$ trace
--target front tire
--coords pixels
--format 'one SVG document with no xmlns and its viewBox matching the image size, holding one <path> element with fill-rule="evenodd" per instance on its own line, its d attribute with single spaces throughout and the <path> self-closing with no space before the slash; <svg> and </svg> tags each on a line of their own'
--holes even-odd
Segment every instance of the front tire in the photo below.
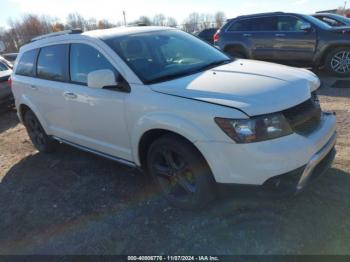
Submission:
<svg viewBox="0 0 350 262">
<path fill-rule="evenodd" d="M 209 167 L 204 159 L 191 143 L 175 135 L 165 135 L 154 142 L 151 146 L 148 152 L 147 159 L 148 172 L 151 174 L 159 188 L 165 197 L 173 206 L 185 209 L 200 209 L 204 207 L 215 197 L 214 188 L 215 182 Z"/>
<path fill-rule="evenodd" d="M 55 141 L 46 134 L 44 130 L 39 121 L 33 112 L 29 110 L 29 111 L 25 112 L 23 120 L 28 134 L 32 142 L 35 147 L 39 152 L 48 153 L 54 151 L 56 145 L 56 141 Z"/>
<path fill-rule="evenodd" d="M 341 77 L 345 77 L 350 76 L 350 48 L 342 47 L 344 48 L 336 48 L 329 53 L 326 58 L 325 65 L 326 70 L 331 74 L 334 75 Z"/>
</svg>

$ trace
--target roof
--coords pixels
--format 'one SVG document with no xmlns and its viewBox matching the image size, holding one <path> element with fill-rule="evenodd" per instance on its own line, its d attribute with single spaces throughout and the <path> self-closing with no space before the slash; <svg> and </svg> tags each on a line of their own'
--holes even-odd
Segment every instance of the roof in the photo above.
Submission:
<svg viewBox="0 0 350 262">
<path fill-rule="evenodd" d="M 98 38 L 103 40 L 106 39 L 118 36 L 128 35 L 133 34 L 151 32 L 167 30 L 176 30 L 175 28 L 167 27 L 145 26 L 136 26 L 132 27 L 121 27 L 106 29 L 102 29 L 89 31 L 82 33 L 78 33 L 76 32 L 70 33 L 70 31 L 63 31 L 40 36 L 36 38 L 31 42 L 25 45 L 20 48 L 20 52 L 29 50 L 41 47 L 42 45 L 55 43 L 61 41 L 86 39 L 90 38 L 91 39 L 96 39 Z"/>
<path fill-rule="evenodd" d="M 278 11 L 279 12 L 272 12 L 260 13 L 245 15 L 238 16 L 237 18 L 252 17 L 264 16 L 269 15 L 273 15 L 284 14 L 286 13 L 282 12 Z"/>
<path fill-rule="evenodd" d="M 107 29 L 99 30 L 88 31 L 83 33 L 82 35 L 84 35 L 102 39 L 105 39 L 113 37 L 127 35 L 141 33 L 153 32 L 157 31 L 168 30 L 174 30 L 176 29 L 170 27 L 154 26 L 135 26 L 131 27 L 120 27 Z"/>
<path fill-rule="evenodd" d="M 316 12 L 317 14 L 324 13 L 331 13 L 335 14 L 337 11 L 337 9 L 332 9 L 330 10 L 325 10 Z"/>
</svg>

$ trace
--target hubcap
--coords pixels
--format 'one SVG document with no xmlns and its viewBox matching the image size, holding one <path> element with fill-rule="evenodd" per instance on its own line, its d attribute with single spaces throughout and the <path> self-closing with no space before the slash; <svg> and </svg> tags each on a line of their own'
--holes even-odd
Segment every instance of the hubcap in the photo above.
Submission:
<svg viewBox="0 0 350 262">
<path fill-rule="evenodd" d="M 195 193 L 196 189 L 194 176 L 185 160 L 177 153 L 169 149 L 162 149 L 157 152 L 153 162 L 152 167 L 153 171 L 157 178 L 162 188 L 167 194 L 172 195 L 178 197 L 187 197 Z"/>
<path fill-rule="evenodd" d="M 331 67 L 335 72 L 340 73 L 346 73 L 350 71 L 350 52 L 348 51 L 340 51 L 334 55 L 331 61 Z"/>
</svg>

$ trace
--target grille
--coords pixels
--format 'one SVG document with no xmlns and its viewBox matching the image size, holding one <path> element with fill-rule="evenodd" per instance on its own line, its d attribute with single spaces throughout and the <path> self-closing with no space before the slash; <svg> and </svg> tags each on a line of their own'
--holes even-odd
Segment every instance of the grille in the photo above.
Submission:
<svg viewBox="0 0 350 262">
<path fill-rule="evenodd" d="M 294 132 L 303 135 L 307 135 L 313 132 L 319 126 L 321 118 L 321 109 L 317 101 L 317 96 L 313 95 L 312 98 L 296 106 L 283 111 L 285 117 L 289 123 Z"/>
</svg>

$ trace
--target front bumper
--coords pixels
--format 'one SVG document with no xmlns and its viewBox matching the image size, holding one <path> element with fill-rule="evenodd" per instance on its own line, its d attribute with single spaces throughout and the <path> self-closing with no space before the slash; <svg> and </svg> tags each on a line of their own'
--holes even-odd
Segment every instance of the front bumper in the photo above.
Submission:
<svg viewBox="0 0 350 262">
<path fill-rule="evenodd" d="M 331 165 L 334 159 L 336 154 L 335 146 L 336 138 L 335 134 L 322 149 L 318 152 L 313 155 L 308 164 L 302 167 L 285 174 L 270 178 L 263 185 L 264 188 L 275 192 L 279 192 L 283 194 L 290 194 L 299 193 L 312 181 L 324 174 Z"/>
<path fill-rule="evenodd" d="M 272 178 L 280 175 L 289 173 L 294 170 L 300 169 L 304 174 L 300 176 L 300 184 L 297 185 L 301 190 L 308 181 L 312 173 L 325 156 L 331 151 L 334 146 L 336 134 L 335 128 L 336 120 L 334 114 L 323 114 L 320 125 L 312 134 L 305 136 L 294 134 L 276 139 L 260 142 L 247 144 L 243 144 L 197 141 L 196 145 L 207 161 L 215 178 L 216 182 L 228 184 L 262 185 L 267 181 Z"/>
</svg>

